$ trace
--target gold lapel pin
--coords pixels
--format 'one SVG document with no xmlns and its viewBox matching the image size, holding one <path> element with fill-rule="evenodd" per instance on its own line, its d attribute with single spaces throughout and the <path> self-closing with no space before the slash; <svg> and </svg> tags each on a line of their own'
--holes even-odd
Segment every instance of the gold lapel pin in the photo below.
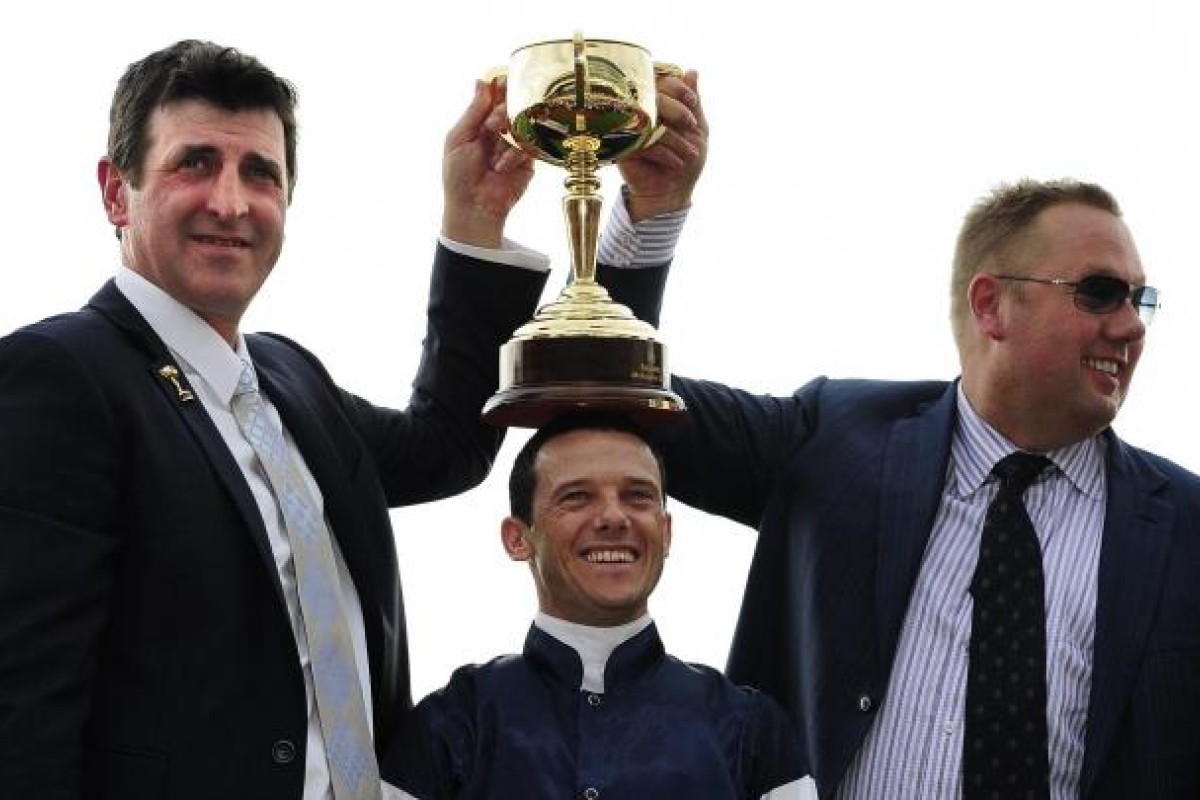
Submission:
<svg viewBox="0 0 1200 800">
<path fill-rule="evenodd" d="M 180 402 L 187 402 L 194 401 L 195 397 L 193 393 L 182 385 L 180 381 L 180 372 L 174 365 L 165 365 L 158 370 L 159 375 L 163 378 L 171 382 L 175 389 Z"/>
</svg>

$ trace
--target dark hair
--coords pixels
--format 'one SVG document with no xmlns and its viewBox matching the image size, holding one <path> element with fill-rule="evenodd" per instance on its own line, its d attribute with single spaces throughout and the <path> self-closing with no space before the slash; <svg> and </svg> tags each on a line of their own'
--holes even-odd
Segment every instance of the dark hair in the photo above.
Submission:
<svg viewBox="0 0 1200 800">
<path fill-rule="evenodd" d="M 183 40 L 131 64 L 118 82 L 111 106 L 107 157 L 136 187 L 141 181 L 144 158 L 148 147 L 149 120 L 155 109 L 177 101 L 199 99 L 229 111 L 270 109 L 278 115 L 283 125 L 289 201 L 297 178 L 296 155 L 297 126 L 295 117 L 296 91 L 291 83 L 275 74 L 258 60 L 235 49 L 197 40 Z"/>
<path fill-rule="evenodd" d="M 961 345 L 967 317 L 966 289 L 974 276 L 985 269 L 992 259 L 1008 259 L 1018 246 L 1024 245 L 1029 231 L 1040 214 L 1050 207 L 1072 203 L 1091 207 L 1121 217 L 1121 211 L 1114 197 L 1099 185 L 1069 179 L 1048 181 L 1023 180 L 1012 184 L 1002 184 L 977 202 L 965 217 L 956 243 L 951 280 L 951 314 L 955 336 Z"/>
<path fill-rule="evenodd" d="M 532 508 L 536 479 L 535 465 L 536 459 L 543 446 L 552 439 L 578 430 L 609 431 L 623 433 L 636 437 L 646 444 L 655 459 L 658 468 L 661 487 L 665 498 L 666 486 L 665 464 L 661 453 L 643 428 L 628 416 L 613 411 L 582 411 L 567 413 L 554 418 L 536 431 L 527 441 L 517 455 L 509 479 L 510 514 L 532 525 Z"/>
</svg>

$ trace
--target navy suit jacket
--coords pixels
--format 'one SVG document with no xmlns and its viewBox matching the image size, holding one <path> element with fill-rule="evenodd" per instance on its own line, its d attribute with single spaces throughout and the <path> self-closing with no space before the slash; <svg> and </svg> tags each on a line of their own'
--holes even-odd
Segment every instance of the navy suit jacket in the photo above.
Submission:
<svg viewBox="0 0 1200 800">
<path fill-rule="evenodd" d="M 758 528 L 759 534 L 728 665 L 730 678 L 772 693 L 795 719 L 810 768 L 823 797 L 834 792 L 883 702 L 902 623 L 942 493 L 955 417 L 955 383 L 814 380 L 789 397 L 755 396 L 714 383 L 676 378 L 672 385 L 689 406 L 686 423 L 662 436 L 670 493 L 687 504 Z M 1200 798 L 1200 479 L 1169 461 L 1133 447 L 1106 430 L 1108 495 L 1099 569 L 1094 661 L 1081 782 L 1082 798 Z M 600 273 L 615 297 L 654 324 L 666 271 L 620 270 Z"/>
<path fill-rule="evenodd" d="M 36 323 L 0 340 L 0 796 L 18 798 L 191 798 L 246 797 L 297 800 L 302 794 L 307 717 L 304 684 L 279 579 L 259 512 L 238 467 L 198 399 L 187 400 L 158 370 L 173 363 L 168 350 L 111 282 L 83 310 Z M 410 704 L 403 607 L 388 507 L 438 499 L 482 481 L 501 440 L 501 432 L 480 422 L 480 407 L 497 386 L 497 349 L 533 311 L 545 277 L 527 270 L 478 264 L 439 248 L 432 280 L 423 357 L 409 406 L 404 412 L 377 407 L 338 388 L 316 358 L 291 341 L 270 334 L 246 337 L 262 386 L 279 411 L 322 491 L 328 517 L 361 601 L 368 648 L 376 741 L 381 748 Z"/>
</svg>

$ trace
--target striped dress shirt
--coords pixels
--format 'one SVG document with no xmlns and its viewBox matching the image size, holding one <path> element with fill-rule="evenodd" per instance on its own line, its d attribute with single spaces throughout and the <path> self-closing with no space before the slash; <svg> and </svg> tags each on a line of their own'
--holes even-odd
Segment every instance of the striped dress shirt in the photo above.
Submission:
<svg viewBox="0 0 1200 800">
<path fill-rule="evenodd" d="M 613 204 L 607 224 L 604 228 L 598 244 L 597 262 L 620 268 L 637 268 L 662 265 L 672 260 L 676 246 L 691 206 L 634 223 L 629 217 L 626 198 L 628 188 L 622 185 L 620 199 Z"/>
<path fill-rule="evenodd" d="M 963 725 L 972 607 L 969 585 L 975 568 L 984 516 L 1000 482 L 989 474 L 995 463 L 1017 449 L 975 413 L 959 386 L 958 415 L 942 499 L 910 601 L 880 712 L 835 795 L 840 800 L 903 798 L 907 800 L 947 800 L 961 797 Z M 1023 497 L 1042 548 L 1046 590 L 1047 680 L 1050 786 L 1052 800 L 1077 798 L 1092 670 L 1098 568 L 1106 492 L 1104 444 L 1095 437 L 1047 454 L 1056 467 L 1043 473 Z"/>
</svg>

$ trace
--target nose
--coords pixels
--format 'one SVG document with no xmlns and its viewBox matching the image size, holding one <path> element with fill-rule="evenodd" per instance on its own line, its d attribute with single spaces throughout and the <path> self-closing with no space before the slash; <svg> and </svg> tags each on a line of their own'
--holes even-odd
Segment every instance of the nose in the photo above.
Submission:
<svg viewBox="0 0 1200 800">
<path fill-rule="evenodd" d="M 630 527 L 630 520 L 617 492 L 602 496 L 594 520 L 595 529 L 600 532 L 613 533 L 622 533 Z"/>
<path fill-rule="evenodd" d="M 220 220 L 233 220 L 245 216 L 248 212 L 248 205 L 241 181 L 241 177 L 236 168 L 223 168 L 214 178 L 208 200 L 208 211 Z"/>
<path fill-rule="evenodd" d="M 1125 341 L 1136 341 L 1145 337 L 1147 327 L 1137 307 L 1134 306 L 1132 300 L 1126 300 L 1121 307 L 1107 316 L 1109 335 L 1113 338 Z"/>
</svg>

